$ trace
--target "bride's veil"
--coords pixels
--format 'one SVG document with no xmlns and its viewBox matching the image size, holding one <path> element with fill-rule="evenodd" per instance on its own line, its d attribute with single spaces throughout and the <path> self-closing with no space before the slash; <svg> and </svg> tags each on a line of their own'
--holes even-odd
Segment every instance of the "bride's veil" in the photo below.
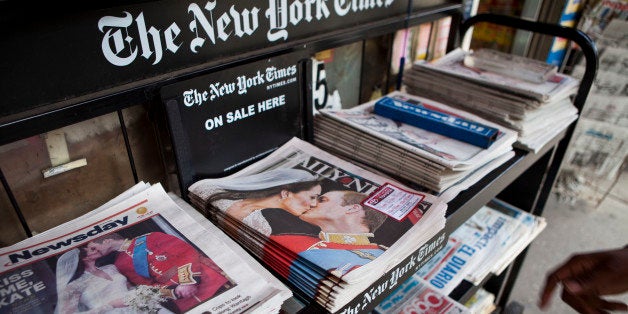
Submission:
<svg viewBox="0 0 628 314">
<path fill-rule="evenodd" d="M 316 176 L 304 170 L 285 168 L 281 168 L 246 176 L 221 179 L 218 179 L 214 185 L 226 190 L 243 191 L 250 191 L 263 189 L 293 183 L 318 180 Z"/>
<path fill-rule="evenodd" d="M 213 197 L 220 194 L 225 191 L 233 191 L 242 192 L 257 191 L 294 183 L 312 181 L 318 181 L 319 177 L 304 170 L 287 168 L 279 168 L 255 174 L 215 179 L 203 179 L 196 182 L 188 188 L 191 193 L 190 197 L 201 202 L 206 202 Z"/>
<path fill-rule="evenodd" d="M 55 313 L 59 313 L 59 309 L 62 308 L 63 297 L 61 297 L 62 293 L 68 284 L 75 273 L 78 265 L 79 259 L 79 249 L 75 248 L 61 255 L 57 261 L 56 272 L 57 301 L 57 305 L 55 309 Z"/>
</svg>

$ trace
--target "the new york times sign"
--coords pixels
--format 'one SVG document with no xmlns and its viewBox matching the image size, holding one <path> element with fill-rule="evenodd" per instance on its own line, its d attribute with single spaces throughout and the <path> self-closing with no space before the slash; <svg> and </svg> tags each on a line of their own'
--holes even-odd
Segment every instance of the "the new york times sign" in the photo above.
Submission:
<svg viewBox="0 0 628 314">
<path fill-rule="evenodd" d="M 334 31 L 344 30 L 369 22 L 405 16 L 408 1 L 396 0 L 323 0 L 187 1 L 168 0 L 147 2 L 127 6 L 61 15 L 41 14 L 35 19 L 9 17 L 0 19 L 0 27 L 16 31 L 0 41 L 0 45 L 7 48 L 0 53 L 1 82 L 0 92 L 4 97 L 0 114 L 3 116 L 24 111 L 46 104 L 106 90 L 124 84 L 144 84 L 155 82 L 157 76 L 209 63 L 219 63 L 222 59 L 299 40 Z"/>
<path fill-rule="evenodd" d="M 204 3 L 190 3 L 186 9 L 189 16 L 188 20 L 155 27 L 147 22 L 147 18 L 142 11 L 135 15 L 125 11 L 118 16 L 105 16 L 98 21 L 98 28 L 103 35 L 101 48 L 104 56 L 111 64 L 118 66 L 127 66 L 137 61 L 142 62 L 149 61 L 154 65 L 159 64 L 164 57 L 175 58 L 180 51 L 187 50 L 194 54 L 202 54 L 218 47 L 228 47 L 230 43 L 240 39 L 255 38 L 257 33 L 263 34 L 267 43 L 286 42 L 291 36 L 291 32 L 299 33 L 309 28 L 307 24 L 315 24 L 354 14 L 374 15 L 368 13 L 378 11 L 384 11 L 391 7 L 395 0 L 355 0 L 351 1 L 339 0 L 298 0 L 294 1 L 282 0 L 270 0 L 267 7 L 248 3 L 236 5 L 231 3 L 226 8 L 219 8 L 217 0 Z M 183 35 L 184 30 L 188 32 L 188 36 Z"/>
</svg>

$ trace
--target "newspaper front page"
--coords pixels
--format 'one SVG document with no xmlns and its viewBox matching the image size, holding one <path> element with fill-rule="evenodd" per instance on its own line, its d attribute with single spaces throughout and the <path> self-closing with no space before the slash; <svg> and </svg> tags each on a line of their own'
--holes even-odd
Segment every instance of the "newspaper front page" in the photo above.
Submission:
<svg viewBox="0 0 628 314">
<path fill-rule="evenodd" d="M 481 208 L 467 221 L 451 234 L 445 248 L 416 273 L 430 283 L 431 287 L 448 296 L 464 279 L 478 285 L 491 273 L 498 275 L 515 259 L 544 228 L 546 224 L 544 219 L 522 211 L 500 201 L 493 200 L 490 204 Z"/>
<path fill-rule="evenodd" d="M 266 312 L 277 310 L 283 300 L 289 297 L 289 291 L 276 282 L 271 284 L 258 270 L 254 270 L 222 240 L 209 232 L 174 203 L 159 184 L 151 187 L 140 184 L 126 192 L 125 197 L 112 200 L 110 208 L 103 208 L 0 251 L 0 284 L 1 292 L 0 313 L 50 313 L 101 312 L 124 313 L 152 312 L 165 313 L 200 313 L 209 311 L 215 313 Z"/>
<path fill-rule="evenodd" d="M 446 205 L 435 196 L 414 191 L 399 183 L 367 171 L 321 150 L 310 144 L 295 138 L 264 159 L 233 175 L 225 178 L 200 180 L 190 187 L 190 198 L 193 205 L 203 211 L 231 236 L 292 284 L 306 297 L 315 300 L 332 312 L 344 306 L 371 284 L 417 250 L 444 227 Z M 391 211 L 373 209 L 378 202 L 392 202 Z"/>
<path fill-rule="evenodd" d="M 379 305 L 375 309 L 374 313 L 381 314 L 389 313 L 408 314 L 457 314 L 455 313 L 468 314 L 472 313 L 467 308 L 447 296 L 440 293 L 434 289 L 418 275 L 414 275 L 405 282 Z"/>
</svg>

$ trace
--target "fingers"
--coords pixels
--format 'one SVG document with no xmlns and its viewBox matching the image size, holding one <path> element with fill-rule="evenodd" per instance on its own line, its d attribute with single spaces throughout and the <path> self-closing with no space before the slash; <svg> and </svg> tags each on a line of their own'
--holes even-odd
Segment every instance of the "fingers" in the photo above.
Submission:
<svg viewBox="0 0 628 314">
<path fill-rule="evenodd" d="M 577 295 L 571 294 L 568 290 L 564 289 L 561 295 L 562 300 L 574 309 L 580 313 L 607 313 L 610 311 L 628 311 L 628 305 L 622 302 L 605 300 L 596 295 Z"/>
<path fill-rule="evenodd" d="M 548 275 L 540 297 L 539 307 L 543 308 L 546 307 L 558 283 L 571 279 L 580 277 L 589 274 L 596 267 L 598 260 L 598 254 L 584 254 L 582 255 L 577 255 L 573 256 L 565 263 L 556 269 Z M 573 288 L 578 291 L 577 283 L 573 283 Z"/>
<path fill-rule="evenodd" d="M 628 307 L 625 303 L 605 300 L 599 296 L 623 293 L 628 290 L 628 248 L 615 250 L 587 253 L 573 256 L 565 263 L 547 275 L 545 284 L 541 292 L 539 305 L 542 309 L 547 306 L 555 289 L 560 283 L 563 287 L 561 297 L 567 304 L 580 313 L 606 313 L 610 311 L 628 311 Z"/>
<path fill-rule="evenodd" d="M 609 251 L 605 258 L 599 258 L 599 262 L 594 269 L 564 281 L 565 286 L 574 294 L 607 295 L 619 294 L 628 291 L 628 256 L 628 250 L 624 249 L 623 250 Z"/>
<path fill-rule="evenodd" d="M 593 305 L 591 300 L 587 298 L 579 297 L 569 293 L 567 290 L 563 289 L 561 296 L 561 299 L 567 304 L 579 313 L 586 314 L 593 314 L 604 313 L 603 311 L 599 310 Z"/>
<path fill-rule="evenodd" d="M 540 297 L 539 307 L 543 309 L 543 308 L 548 307 L 547 306 L 552 295 L 559 281 L 559 280 L 555 275 L 551 274 L 547 277 L 547 278 Z"/>
<path fill-rule="evenodd" d="M 622 302 L 614 301 L 609 301 L 601 299 L 599 299 L 600 301 L 598 308 L 603 309 L 610 311 L 619 311 L 628 312 L 628 305 Z"/>
<path fill-rule="evenodd" d="M 546 282 L 542 290 L 539 307 L 543 308 L 546 307 L 553 293 L 557 286 L 560 282 L 576 273 L 578 273 L 579 269 L 574 269 L 574 265 L 578 265 L 578 256 L 572 258 L 549 274 L 546 279 Z"/>
<path fill-rule="evenodd" d="M 564 287 L 570 291 L 570 293 L 577 295 L 607 295 L 618 294 L 626 291 L 624 282 L 627 280 L 614 271 L 610 271 L 604 267 L 593 272 L 589 272 L 572 278 L 566 279 L 562 282 Z"/>
</svg>

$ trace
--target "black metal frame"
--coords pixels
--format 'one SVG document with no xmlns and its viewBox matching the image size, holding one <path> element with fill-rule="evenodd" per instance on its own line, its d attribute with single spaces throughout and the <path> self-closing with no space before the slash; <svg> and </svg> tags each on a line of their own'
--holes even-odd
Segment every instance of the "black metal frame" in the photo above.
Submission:
<svg viewBox="0 0 628 314">
<path fill-rule="evenodd" d="M 409 0 L 407 15 L 402 18 L 390 18 L 328 33 L 285 44 L 211 62 L 179 71 L 166 78 L 152 78 L 142 83 L 127 84 L 100 92 L 99 96 L 85 95 L 52 105 L 42 112 L 21 113 L 19 117 L 0 117 L 0 145 L 8 143 L 101 115 L 117 111 L 134 180 L 139 182 L 129 139 L 121 109 L 137 104 L 158 102 L 157 91 L 163 86 L 227 68 L 294 51 L 308 51 L 312 53 L 380 35 L 445 17 L 452 17 L 452 25 L 458 25 L 462 19 L 461 4 L 451 1 L 423 9 L 412 8 L 413 1 Z M 448 218 L 447 231 L 451 232 L 491 199 L 504 190 L 516 185 L 521 177 L 529 174 L 537 178 L 541 187 L 534 194 L 534 200 L 529 210 L 537 215 L 541 214 L 573 131 L 573 127 L 558 136 L 538 154 L 531 154 L 518 150 L 515 156 L 451 202 L 447 214 Z M 575 101 L 576 106 L 581 110 L 584 104 L 597 70 L 597 51 L 588 37 L 577 30 L 550 24 L 532 22 L 510 17 L 490 15 L 478 15 L 461 23 L 459 34 L 454 26 L 451 30 L 447 49 L 452 50 L 469 27 L 478 22 L 489 22 L 556 36 L 568 38 L 580 45 L 587 60 L 587 68 Z M 525 253 L 509 269 L 504 277 L 499 279 L 498 303 L 504 307 Z M 0 168 L 0 179 L 27 235 L 32 234 L 6 179 Z M 304 118 L 304 138 L 311 139 L 312 124 L 311 115 Z M 312 86 L 300 86 L 307 93 Z M 463 290 L 463 295 L 468 295 L 472 289 Z M 310 73 L 303 72 L 304 77 L 310 77 Z M 306 100 L 306 106 L 312 105 Z"/>
<path fill-rule="evenodd" d="M 137 82 L 130 83 L 87 95 L 83 95 L 39 108 L 7 117 L 0 117 L 0 145 L 46 132 L 55 129 L 129 107 L 133 105 L 152 101 L 161 87 L 202 75 L 239 65 L 299 50 L 313 53 L 388 33 L 402 28 L 406 25 L 410 25 L 434 20 L 446 16 L 459 16 L 460 4 L 445 3 L 412 12 L 412 15 L 407 14 L 354 26 L 349 28 L 317 35 L 283 44 L 278 44 L 271 47 L 207 62 L 207 63 L 176 71 L 170 75 L 150 78 Z"/>
<path fill-rule="evenodd" d="M 522 160 L 529 159 L 533 161 L 524 167 L 525 172 L 516 173 L 516 177 L 511 179 L 511 183 L 498 197 L 536 215 L 541 215 L 556 179 L 563 158 L 575 128 L 574 122 L 563 134 L 546 146 L 545 150 L 536 154 L 533 159 L 524 156 Z M 558 25 L 530 21 L 508 16 L 489 14 L 480 14 L 465 20 L 460 26 L 461 38 L 475 23 L 484 22 L 565 38 L 577 43 L 585 56 L 586 64 L 586 69 L 574 101 L 575 105 L 581 113 L 596 75 L 598 64 L 598 54 L 594 43 L 587 35 L 579 30 Z M 526 256 L 527 249 L 513 262 L 501 276 L 491 279 L 487 284 L 496 294 L 496 302 L 499 307 L 505 308 L 519 271 Z M 530 182 L 526 182 L 525 177 L 531 177 L 536 179 L 539 189 L 534 192 L 529 189 Z M 470 297 L 470 293 L 464 289 L 456 292 L 458 297 Z M 513 173 L 511 169 L 507 171 L 509 178 Z M 467 212 L 463 219 L 469 218 Z M 526 190 L 530 193 L 520 193 Z M 528 206 L 519 206 L 524 203 Z M 558 142 L 559 138 L 563 139 Z"/>
<path fill-rule="evenodd" d="M 411 5 L 413 0 L 408 0 L 408 11 L 404 16 L 389 18 L 359 25 L 353 27 L 319 35 L 242 54 L 208 62 L 204 64 L 181 70 L 166 77 L 150 78 L 144 81 L 126 84 L 92 94 L 80 96 L 11 116 L 0 117 L 0 145 L 6 144 L 109 113 L 117 112 L 134 181 L 139 181 L 130 143 L 121 110 L 139 104 L 154 103 L 159 99 L 158 92 L 161 87 L 171 84 L 236 66 L 296 51 L 313 53 L 392 32 L 407 26 L 431 21 L 448 16 L 454 17 L 455 21 L 459 21 L 461 4 L 448 0 L 428 8 L 414 9 Z M 30 237 L 32 233 L 6 178 L 2 175 L 3 184 L 14 211 L 15 211 L 26 234 Z M 311 118 L 303 117 L 305 124 L 305 139 L 311 139 Z M 121 2 L 107 5 L 98 5 L 93 7 L 107 7 L 121 4 Z M 78 11 L 85 9 L 94 9 L 90 6 L 74 8 Z M 453 47 L 454 43 L 450 37 L 449 47 Z"/>
</svg>

